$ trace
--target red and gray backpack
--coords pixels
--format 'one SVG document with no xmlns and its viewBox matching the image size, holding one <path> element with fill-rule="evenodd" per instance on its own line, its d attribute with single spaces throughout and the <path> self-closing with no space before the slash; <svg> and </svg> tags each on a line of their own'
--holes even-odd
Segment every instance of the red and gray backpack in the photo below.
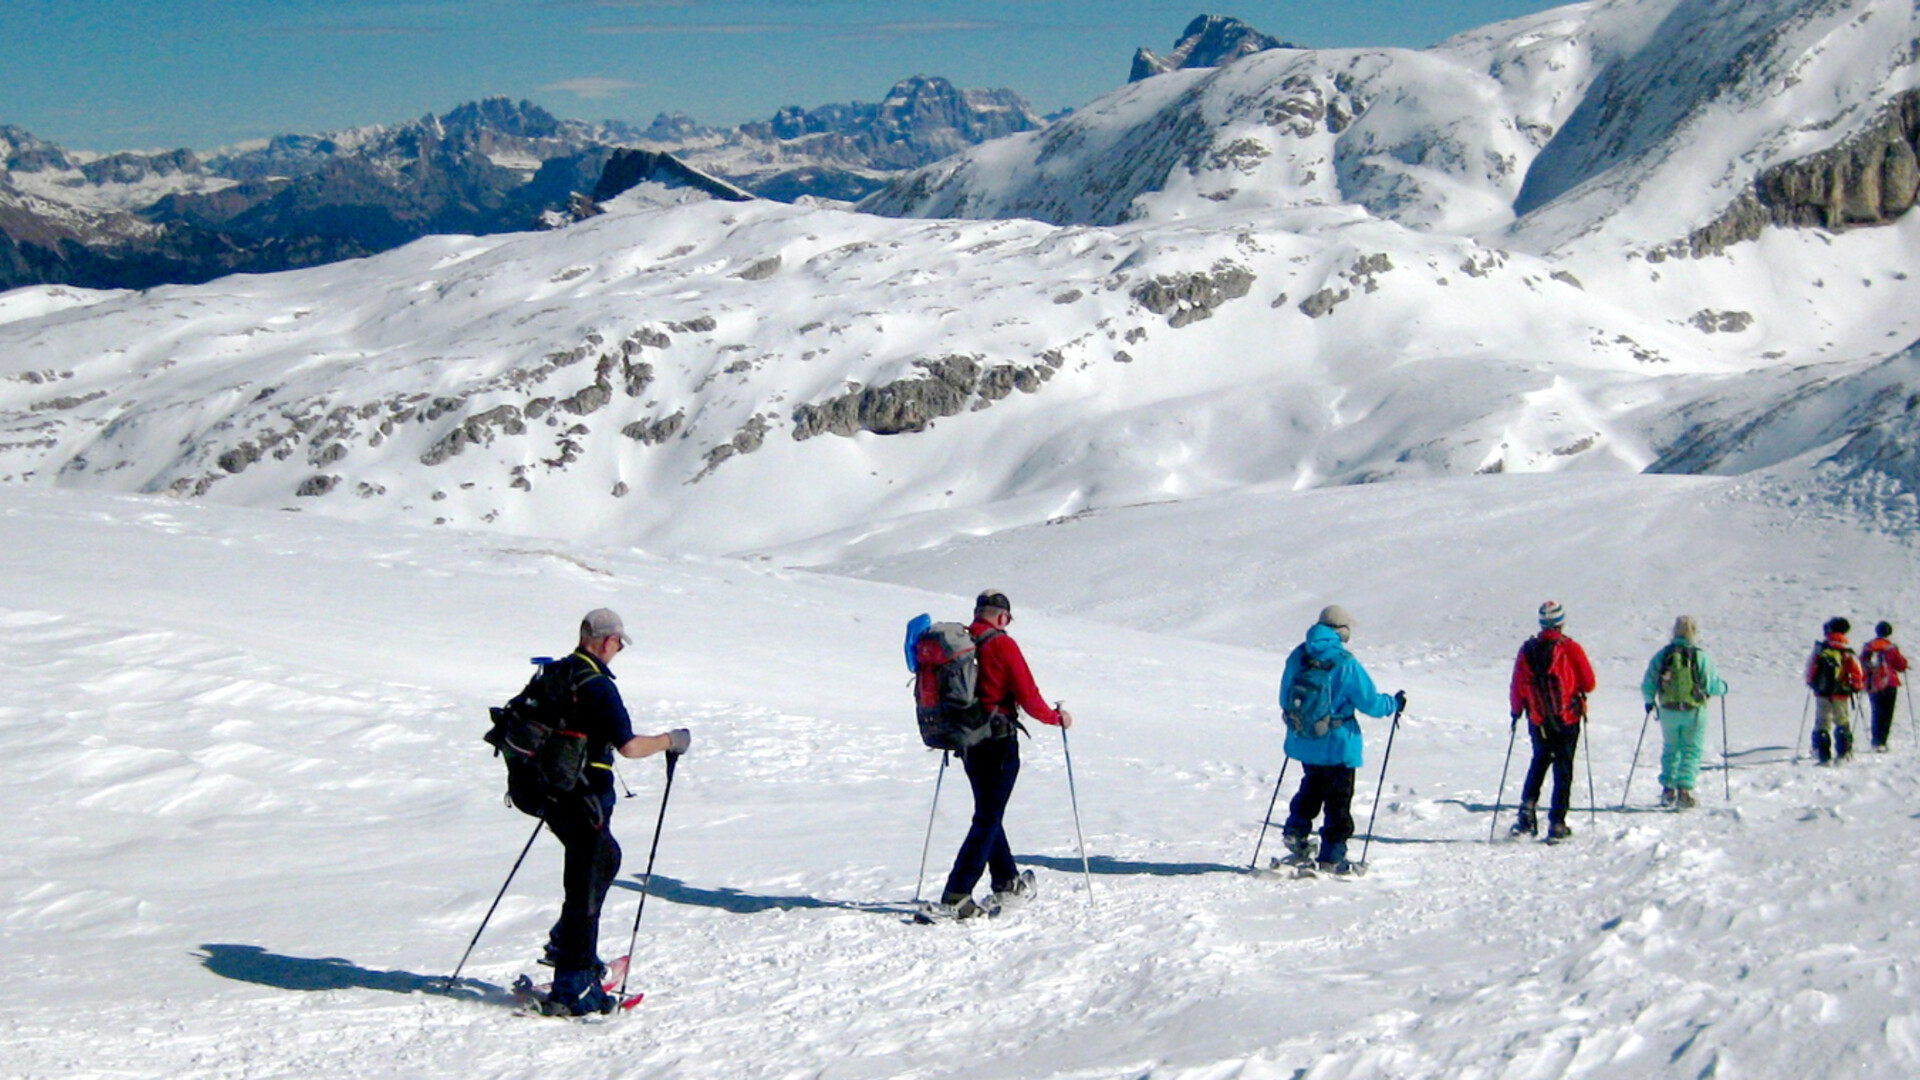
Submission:
<svg viewBox="0 0 1920 1080">
<path fill-rule="evenodd" d="M 978 649 L 1003 631 L 991 630 L 976 640 L 966 626 L 956 622 L 934 623 L 924 614 L 909 624 L 907 639 L 907 663 L 914 675 L 913 690 L 918 724 L 923 743 L 930 748 L 955 752 L 966 750 L 994 735 L 992 718 L 978 699 Z"/>
</svg>

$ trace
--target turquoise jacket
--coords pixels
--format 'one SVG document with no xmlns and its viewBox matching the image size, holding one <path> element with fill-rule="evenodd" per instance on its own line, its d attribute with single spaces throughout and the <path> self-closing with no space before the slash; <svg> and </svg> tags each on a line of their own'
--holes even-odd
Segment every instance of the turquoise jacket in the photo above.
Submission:
<svg viewBox="0 0 1920 1080">
<path fill-rule="evenodd" d="M 1651 659 L 1643 677 L 1642 686 L 1642 698 L 1647 708 L 1652 709 L 1657 702 L 1660 672 L 1669 649 L 1675 644 L 1683 644 L 1695 649 L 1707 697 L 1726 695 L 1728 687 L 1718 674 L 1716 666 L 1708 653 L 1684 638 L 1677 637 L 1669 645 L 1657 651 Z M 1661 709 L 1663 714 L 1687 714 L 1701 711 L 1697 709 Z"/>
<path fill-rule="evenodd" d="M 1356 711 L 1380 718 L 1394 713 L 1395 697 L 1379 692 L 1368 674 L 1347 650 L 1334 628 L 1319 623 L 1310 628 L 1302 645 L 1296 647 L 1287 659 L 1278 697 L 1283 708 L 1304 657 L 1309 655 L 1318 663 L 1335 665 L 1329 684 L 1334 716 L 1351 718 Z M 1358 769 L 1362 764 L 1363 739 L 1358 719 L 1350 719 L 1317 738 L 1290 730 L 1284 743 L 1287 756 L 1308 765 L 1337 765 Z"/>
</svg>

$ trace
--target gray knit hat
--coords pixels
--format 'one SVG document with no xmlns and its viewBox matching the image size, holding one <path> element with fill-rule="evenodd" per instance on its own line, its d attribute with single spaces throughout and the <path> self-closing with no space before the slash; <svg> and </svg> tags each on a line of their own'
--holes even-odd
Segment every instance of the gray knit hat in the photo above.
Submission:
<svg viewBox="0 0 1920 1080">
<path fill-rule="evenodd" d="M 1334 628 L 1343 642 L 1349 641 L 1354 623 L 1346 609 L 1338 605 L 1328 605 L 1322 610 L 1317 621 L 1319 625 L 1325 625 Z"/>
<path fill-rule="evenodd" d="M 1691 616 L 1683 615 L 1677 618 L 1674 624 L 1672 634 L 1675 639 L 1685 639 L 1690 642 L 1696 642 L 1698 634 L 1697 621 Z"/>
</svg>

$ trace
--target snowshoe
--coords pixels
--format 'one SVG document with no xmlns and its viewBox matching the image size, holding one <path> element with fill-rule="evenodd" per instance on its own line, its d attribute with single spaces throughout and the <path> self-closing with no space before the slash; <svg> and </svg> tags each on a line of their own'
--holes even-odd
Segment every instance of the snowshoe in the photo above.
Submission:
<svg viewBox="0 0 1920 1080">
<path fill-rule="evenodd" d="M 1697 806 L 1697 801 L 1691 789 L 1680 788 L 1675 791 L 1675 808 L 1679 810 L 1693 809 Z"/>
<path fill-rule="evenodd" d="M 923 902 L 920 909 L 913 917 L 914 922 L 924 924 L 964 920 L 990 915 L 989 910 L 977 902 L 969 894 L 951 902 Z"/>
</svg>

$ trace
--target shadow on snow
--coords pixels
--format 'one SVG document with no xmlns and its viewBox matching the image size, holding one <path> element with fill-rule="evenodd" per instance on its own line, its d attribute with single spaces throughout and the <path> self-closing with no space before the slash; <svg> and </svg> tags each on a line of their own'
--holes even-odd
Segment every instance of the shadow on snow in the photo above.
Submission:
<svg viewBox="0 0 1920 1080">
<path fill-rule="evenodd" d="M 437 996 L 467 999 L 474 997 L 512 999 L 500 986 L 467 977 L 450 987 L 445 975 L 423 975 L 407 971 L 366 969 L 340 957 L 312 958 L 276 954 L 256 945 L 214 943 L 201 945 L 202 952 L 195 955 L 209 972 L 224 978 L 292 991 L 319 992 L 349 989 L 367 989 L 399 994 L 423 993 Z"/>
</svg>

